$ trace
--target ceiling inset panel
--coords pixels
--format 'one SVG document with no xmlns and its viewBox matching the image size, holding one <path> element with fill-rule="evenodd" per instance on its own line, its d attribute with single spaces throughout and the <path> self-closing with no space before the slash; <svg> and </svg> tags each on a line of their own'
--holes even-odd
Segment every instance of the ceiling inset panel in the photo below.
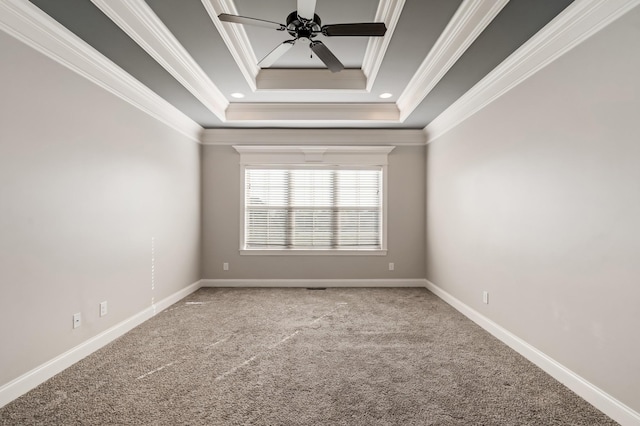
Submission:
<svg viewBox="0 0 640 426">
<path fill-rule="evenodd" d="M 321 19 L 323 25 L 328 24 L 359 22 L 373 22 L 379 1 L 371 0 L 319 0 L 316 4 L 316 13 Z M 286 24 L 286 17 L 296 9 L 296 1 L 277 2 L 260 0 L 234 0 L 239 15 L 258 18 Z M 368 41 L 368 37 L 331 37 L 317 36 L 321 41 L 326 44 L 347 68 L 361 68 Z M 265 56 L 275 47 L 291 37 L 288 33 L 252 26 L 244 26 L 258 61 Z M 325 68 L 324 64 L 315 55 L 311 55 L 308 43 L 298 42 L 295 46 L 279 59 L 271 68 Z"/>
<path fill-rule="evenodd" d="M 571 4 L 569 0 L 316 0 L 316 11 L 323 24 L 385 22 L 387 33 L 384 37 L 318 37 L 347 68 L 332 74 L 302 40 L 267 68 L 259 69 L 258 61 L 290 36 L 287 32 L 219 21 L 218 13 L 228 13 L 283 23 L 298 4 L 293 0 L 29 0 L 43 11 L 147 87 L 205 128 L 264 127 L 406 128 L 421 130 Z"/>
</svg>

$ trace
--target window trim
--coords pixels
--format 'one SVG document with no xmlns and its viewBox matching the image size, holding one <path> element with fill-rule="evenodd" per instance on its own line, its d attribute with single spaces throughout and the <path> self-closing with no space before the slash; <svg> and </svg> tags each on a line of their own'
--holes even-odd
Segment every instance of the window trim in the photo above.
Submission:
<svg viewBox="0 0 640 426">
<path fill-rule="evenodd" d="M 239 250 L 241 255 L 356 255 L 383 256 L 387 254 L 387 222 L 388 186 L 387 181 L 388 155 L 396 146 L 302 146 L 248 145 L 232 146 L 240 155 L 240 195 Z M 245 235 L 245 171 L 247 167 L 292 166 L 315 166 L 316 165 L 344 167 L 352 166 L 369 167 L 380 167 L 382 172 L 382 226 L 381 249 L 301 249 L 297 248 L 261 249 L 249 249 L 244 247 Z"/>
</svg>

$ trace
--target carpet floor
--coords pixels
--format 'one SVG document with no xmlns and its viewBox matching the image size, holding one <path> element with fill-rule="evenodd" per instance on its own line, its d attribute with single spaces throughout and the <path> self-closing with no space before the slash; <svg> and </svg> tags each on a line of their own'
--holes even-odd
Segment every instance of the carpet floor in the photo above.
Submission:
<svg viewBox="0 0 640 426">
<path fill-rule="evenodd" d="M 0 409 L 0 425 L 447 425 L 612 425 L 616 423 L 425 289 L 216 289 L 203 288 L 162 312 L 150 320 Z"/>
</svg>

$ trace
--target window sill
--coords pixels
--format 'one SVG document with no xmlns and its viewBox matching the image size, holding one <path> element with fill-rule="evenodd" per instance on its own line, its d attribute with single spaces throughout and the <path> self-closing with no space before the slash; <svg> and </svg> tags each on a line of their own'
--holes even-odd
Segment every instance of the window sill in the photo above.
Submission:
<svg viewBox="0 0 640 426">
<path fill-rule="evenodd" d="M 320 249 L 240 249 L 240 255 L 248 255 L 267 256 L 271 255 L 280 256 L 349 256 L 387 256 L 387 249 L 357 250 L 342 250 Z"/>
</svg>

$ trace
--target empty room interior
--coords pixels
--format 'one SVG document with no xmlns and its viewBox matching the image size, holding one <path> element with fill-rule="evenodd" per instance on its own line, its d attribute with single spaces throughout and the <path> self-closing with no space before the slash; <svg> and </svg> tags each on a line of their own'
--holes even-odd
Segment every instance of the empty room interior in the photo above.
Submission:
<svg viewBox="0 0 640 426">
<path fill-rule="evenodd" d="M 640 424 L 640 0 L 0 0 L 0 424 Z"/>
</svg>

